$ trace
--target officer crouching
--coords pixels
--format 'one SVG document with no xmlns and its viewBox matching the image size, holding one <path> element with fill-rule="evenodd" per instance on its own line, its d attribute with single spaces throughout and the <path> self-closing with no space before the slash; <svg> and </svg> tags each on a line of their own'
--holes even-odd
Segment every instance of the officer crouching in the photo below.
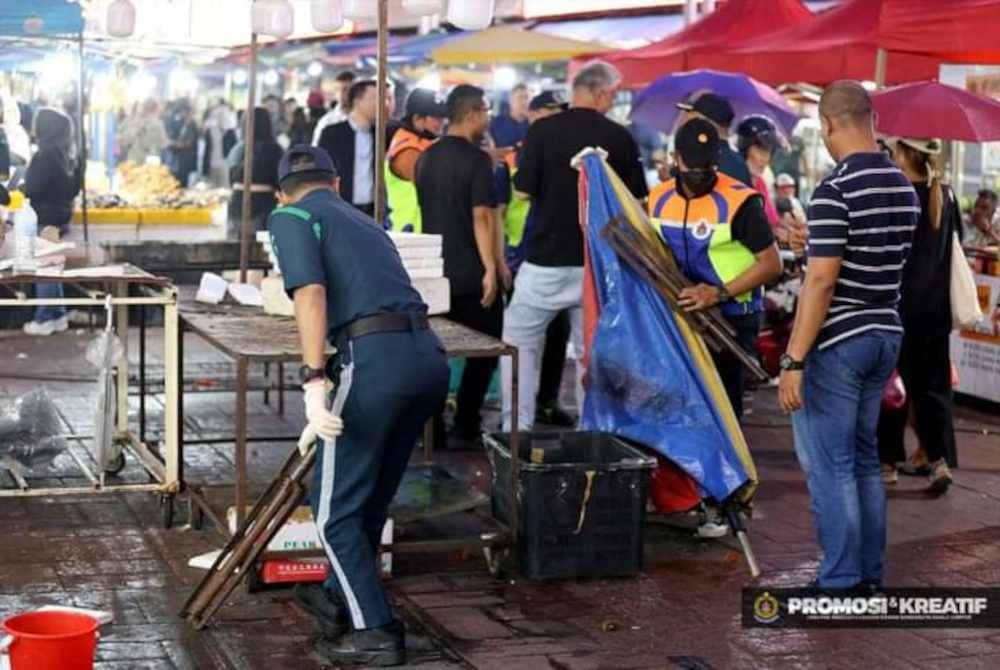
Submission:
<svg viewBox="0 0 1000 670">
<path fill-rule="evenodd" d="M 303 354 L 301 374 L 307 420 L 319 439 L 311 503 L 322 543 L 332 568 L 326 584 L 296 588 L 296 600 L 319 621 L 323 635 L 317 649 L 332 662 L 385 666 L 405 663 L 404 626 L 395 619 L 377 574 L 376 557 L 387 512 L 425 422 L 442 410 L 448 389 L 449 371 L 441 343 L 428 325 L 427 307 L 413 287 L 393 243 L 374 221 L 338 197 L 336 169 L 325 150 L 301 144 L 286 151 L 279 166 L 279 207 L 269 216 L 268 229 L 284 276 L 285 288 L 294 303 Z M 329 361 L 323 360 L 326 340 L 338 350 Z"/>
</svg>

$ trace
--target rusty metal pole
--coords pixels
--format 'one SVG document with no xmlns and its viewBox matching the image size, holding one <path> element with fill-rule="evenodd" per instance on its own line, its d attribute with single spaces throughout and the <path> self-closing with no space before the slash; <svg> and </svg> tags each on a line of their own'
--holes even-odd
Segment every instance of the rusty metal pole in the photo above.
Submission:
<svg viewBox="0 0 1000 670">
<path fill-rule="evenodd" d="M 378 0 L 377 51 L 377 97 L 376 120 L 374 137 L 375 163 L 374 215 L 376 224 L 381 226 L 385 219 L 386 198 L 385 193 L 384 165 L 386 152 L 385 139 L 387 120 L 386 97 L 388 79 L 387 62 L 388 14 L 388 0 Z"/>
<path fill-rule="evenodd" d="M 247 103 L 244 120 L 244 142 L 242 208 L 241 213 L 240 242 L 240 283 L 246 283 L 249 260 L 250 241 L 253 234 L 251 215 L 252 185 L 253 181 L 252 168 L 253 164 L 256 90 L 258 51 L 257 33 L 252 33 L 250 46 L 249 83 Z"/>
</svg>

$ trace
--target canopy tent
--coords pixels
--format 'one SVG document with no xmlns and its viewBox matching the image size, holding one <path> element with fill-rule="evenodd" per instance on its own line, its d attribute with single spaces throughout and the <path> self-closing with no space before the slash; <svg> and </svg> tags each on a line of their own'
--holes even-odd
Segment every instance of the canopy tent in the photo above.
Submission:
<svg viewBox="0 0 1000 670">
<path fill-rule="evenodd" d="M 878 31 L 879 46 L 891 52 L 904 52 L 908 54 L 919 54 L 954 63 L 1000 64 L 1000 39 L 997 34 L 997 26 L 1000 22 L 1000 0 L 954 0 L 945 3 L 938 0 L 882 0 L 882 16 Z M 891 72 L 895 62 L 901 58 L 897 53 L 890 53 L 887 64 Z"/>
<path fill-rule="evenodd" d="M 732 71 L 740 63 L 729 63 L 728 68 L 707 64 L 698 57 L 703 53 L 710 53 L 724 49 L 748 35 L 768 35 L 785 27 L 809 21 L 814 15 L 798 0 L 729 0 L 713 13 L 671 37 L 643 48 L 602 54 L 601 58 L 617 66 L 623 75 L 626 86 L 633 88 L 645 86 L 664 74 L 704 67 Z M 582 59 L 577 59 L 576 66 L 580 64 Z"/>
<path fill-rule="evenodd" d="M 610 17 L 561 21 L 541 22 L 533 26 L 530 30 L 554 36 L 584 41 L 595 41 L 622 49 L 635 49 L 662 40 L 684 29 L 684 18 L 681 13 L 636 16 Z"/>
<path fill-rule="evenodd" d="M 605 45 L 595 42 L 574 40 L 509 26 L 499 26 L 463 36 L 433 50 L 430 57 L 439 64 L 498 63 L 519 63 L 542 62 L 567 59 L 577 55 L 603 50 Z"/>
<path fill-rule="evenodd" d="M 716 53 L 699 55 L 699 66 L 744 72 L 757 79 L 772 84 L 801 81 L 824 85 L 840 79 L 876 80 L 879 19 L 887 0 L 847 0 L 843 4 L 817 15 L 812 19 L 768 35 L 757 36 L 719 49 Z M 935 59 L 908 54 L 892 54 L 888 60 L 885 83 L 894 84 L 937 78 L 939 61 Z M 938 25 L 936 30 L 943 34 L 946 26 Z"/>
</svg>

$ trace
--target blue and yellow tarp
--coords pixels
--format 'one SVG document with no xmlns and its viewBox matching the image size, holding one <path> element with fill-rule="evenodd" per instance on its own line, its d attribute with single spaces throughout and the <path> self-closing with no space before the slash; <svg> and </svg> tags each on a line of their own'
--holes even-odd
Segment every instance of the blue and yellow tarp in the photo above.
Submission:
<svg viewBox="0 0 1000 670">
<path fill-rule="evenodd" d="M 672 311 L 661 295 L 624 264 L 600 234 L 612 219 L 623 220 L 637 230 L 649 230 L 647 215 L 599 152 L 591 150 L 579 156 L 581 212 L 586 252 L 584 295 L 586 389 L 581 428 L 612 433 L 647 446 L 665 457 L 696 483 L 701 495 L 722 502 L 735 495 L 747 503 L 756 492 L 757 474 L 745 440 L 706 345 L 700 335 Z"/>
</svg>

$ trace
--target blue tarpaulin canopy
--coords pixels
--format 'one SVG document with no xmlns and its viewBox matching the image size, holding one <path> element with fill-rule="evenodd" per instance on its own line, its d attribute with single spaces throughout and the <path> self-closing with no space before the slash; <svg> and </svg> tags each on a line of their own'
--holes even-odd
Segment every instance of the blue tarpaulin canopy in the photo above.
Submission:
<svg viewBox="0 0 1000 670">
<path fill-rule="evenodd" d="M 0 36 L 31 37 L 69 35 L 76 35 L 82 32 L 84 24 L 80 5 L 62 0 L 5 0 L 0 11 Z"/>
</svg>

